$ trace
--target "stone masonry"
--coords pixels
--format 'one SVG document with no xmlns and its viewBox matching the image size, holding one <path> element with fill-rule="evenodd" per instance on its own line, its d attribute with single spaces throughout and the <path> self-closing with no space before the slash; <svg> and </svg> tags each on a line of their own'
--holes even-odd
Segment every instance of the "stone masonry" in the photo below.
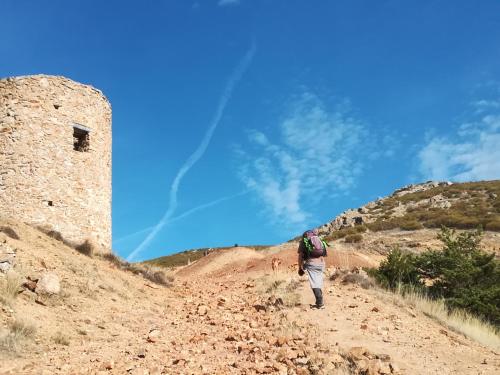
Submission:
<svg viewBox="0 0 500 375">
<path fill-rule="evenodd" d="M 78 243 L 88 239 L 108 250 L 111 246 L 111 107 L 102 92 L 90 86 L 81 84 L 63 77 L 38 75 L 0 79 L 0 217 L 16 219 L 37 226 L 41 226 L 59 231 L 67 240 Z"/>
</svg>

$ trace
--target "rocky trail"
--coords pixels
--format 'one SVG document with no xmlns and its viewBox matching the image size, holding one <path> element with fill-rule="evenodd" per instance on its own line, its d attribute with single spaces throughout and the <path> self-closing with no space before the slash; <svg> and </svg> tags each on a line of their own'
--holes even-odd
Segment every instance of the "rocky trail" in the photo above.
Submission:
<svg viewBox="0 0 500 375">
<path fill-rule="evenodd" d="M 403 374 L 491 374 L 498 373 L 500 366 L 500 356 L 490 349 L 485 348 L 465 337 L 450 330 L 411 306 L 399 303 L 389 294 L 381 291 L 364 289 L 357 285 L 345 285 L 328 281 L 325 290 L 325 310 L 307 310 L 307 306 L 315 301 L 306 281 L 301 284 L 300 293 L 302 303 L 300 307 L 292 310 L 291 317 L 303 320 L 320 332 L 324 344 L 331 347 L 339 345 L 345 348 L 360 346 L 373 353 L 384 353 Z M 386 369 L 384 373 L 388 373 L 386 364 L 382 363 L 382 367 Z"/>
</svg>

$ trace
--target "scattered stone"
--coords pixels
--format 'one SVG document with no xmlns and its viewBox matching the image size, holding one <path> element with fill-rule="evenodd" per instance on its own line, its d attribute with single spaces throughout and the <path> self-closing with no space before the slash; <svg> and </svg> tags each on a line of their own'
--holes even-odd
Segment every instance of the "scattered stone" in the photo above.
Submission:
<svg viewBox="0 0 500 375">
<path fill-rule="evenodd" d="M 288 338 L 284 336 L 281 336 L 277 338 L 276 343 L 277 346 L 281 347 L 287 344 L 288 342 Z"/>
<path fill-rule="evenodd" d="M 3 240 L 3 242 L 0 242 L 0 272 L 6 273 L 8 271 L 15 265 L 16 257 L 16 253 L 15 249 L 8 245 L 6 240 Z"/>
<path fill-rule="evenodd" d="M 253 305 L 253 306 L 257 312 L 266 312 L 267 310 L 266 306 L 264 305 L 258 304 L 257 304 Z"/>
<path fill-rule="evenodd" d="M 389 362 L 391 359 L 390 355 L 386 354 L 379 354 L 375 356 L 377 357 L 375 358 L 377 358 L 384 362 Z"/>
<path fill-rule="evenodd" d="M 161 375 L 163 372 L 164 368 L 161 366 L 154 366 L 149 369 L 149 375 Z"/>
<path fill-rule="evenodd" d="M 392 371 L 391 370 L 390 364 L 382 362 L 379 365 L 379 371 L 378 369 L 379 374 L 391 374 Z"/>
<path fill-rule="evenodd" d="M 30 292 L 35 292 L 37 285 L 37 279 L 31 279 L 28 275 L 28 278 L 23 282 L 22 287 L 24 287 L 26 289 L 32 291 Z"/>
<path fill-rule="evenodd" d="M 155 328 L 154 328 L 150 330 L 150 331 L 147 338 L 147 341 L 151 343 L 155 343 L 158 342 L 161 336 L 161 331 Z"/>
<path fill-rule="evenodd" d="M 114 368 L 114 362 L 113 360 L 109 360 L 102 363 L 101 368 L 103 370 L 110 370 Z"/>
<path fill-rule="evenodd" d="M 363 359 L 366 358 L 366 354 L 369 353 L 367 349 L 363 347 L 352 347 L 348 352 L 348 357 L 355 361 L 358 361 Z"/>
<path fill-rule="evenodd" d="M 208 307 L 205 305 L 202 305 L 198 306 L 197 310 L 197 314 L 201 316 L 203 316 L 207 314 L 208 312 Z"/>
<path fill-rule="evenodd" d="M 389 366 L 393 374 L 394 373 L 399 373 L 400 370 L 398 365 L 394 363 L 390 363 Z"/>
<path fill-rule="evenodd" d="M 371 311 L 374 312 L 379 312 L 380 311 L 378 307 L 377 308 L 376 306 L 372 308 Z"/>
</svg>

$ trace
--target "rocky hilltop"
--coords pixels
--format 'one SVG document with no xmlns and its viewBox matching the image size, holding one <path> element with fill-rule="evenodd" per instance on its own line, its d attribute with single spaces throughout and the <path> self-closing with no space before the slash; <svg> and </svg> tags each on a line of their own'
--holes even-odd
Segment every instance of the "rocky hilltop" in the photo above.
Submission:
<svg viewBox="0 0 500 375">
<path fill-rule="evenodd" d="M 410 230 L 428 228 L 438 228 L 442 225 L 460 229 L 471 229 L 480 226 L 485 230 L 500 231 L 500 180 L 465 183 L 438 182 L 430 181 L 425 183 L 406 186 L 397 190 L 390 196 L 376 200 L 358 208 L 345 211 L 331 221 L 318 228 L 321 233 L 327 236 L 336 231 L 360 225 L 365 225 L 373 231 L 399 228 L 403 230 Z"/>
</svg>

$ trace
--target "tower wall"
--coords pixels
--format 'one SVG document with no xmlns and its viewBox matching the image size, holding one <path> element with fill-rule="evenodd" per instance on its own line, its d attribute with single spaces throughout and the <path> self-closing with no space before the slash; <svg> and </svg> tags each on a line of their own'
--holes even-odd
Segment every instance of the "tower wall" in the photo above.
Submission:
<svg viewBox="0 0 500 375">
<path fill-rule="evenodd" d="M 77 243 L 89 239 L 109 250 L 111 243 L 111 107 L 105 96 L 95 88 L 61 77 L 39 75 L 9 78 L 0 80 L 0 216 L 19 220 L 37 226 L 49 227 L 60 232 L 67 239 Z"/>
</svg>

